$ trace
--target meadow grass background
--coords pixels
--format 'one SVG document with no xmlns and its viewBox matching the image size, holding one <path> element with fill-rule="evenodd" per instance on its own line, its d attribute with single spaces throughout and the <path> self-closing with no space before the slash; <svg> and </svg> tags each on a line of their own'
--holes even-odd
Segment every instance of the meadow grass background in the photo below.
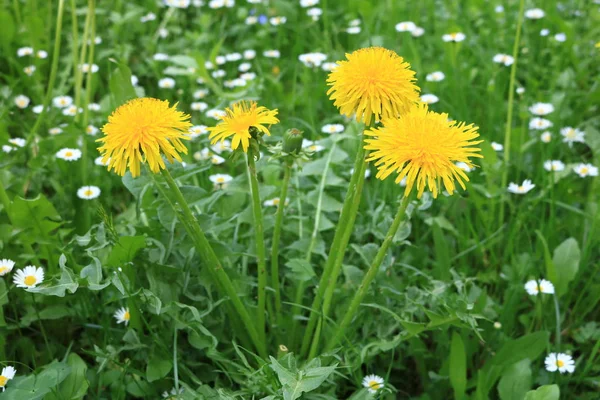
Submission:
<svg viewBox="0 0 600 400">
<path fill-rule="evenodd" d="M 553 399 L 554 394 L 525 394 L 541 385 L 557 384 L 563 399 L 595 399 L 599 397 L 600 302 L 599 178 L 578 176 L 572 168 L 581 162 L 600 166 L 599 73 L 600 5 L 588 0 L 543 1 L 319 1 L 323 13 L 315 22 L 298 1 L 236 2 L 234 6 L 170 8 L 159 2 L 3 0 L 0 12 L 0 143 L 13 148 L 1 156 L 0 258 L 15 260 L 15 270 L 31 264 L 45 268 L 45 284 L 33 294 L 14 286 L 10 273 L 0 280 L 0 364 L 18 369 L 0 399 L 100 399 L 159 398 L 173 387 L 186 389 L 174 399 L 295 399 L 284 379 L 288 371 L 304 389 L 303 399 L 445 399 L 450 398 Z M 95 164 L 98 137 L 85 133 L 88 125 L 100 128 L 114 108 L 133 95 L 168 99 L 190 114 L 195 125 L 215 126 L 216 120 L 190 107 L 193 102 L 204 101 L 210 109 L 224 109 L 232 100 L 251 99 L 279 111 L 280 124 L 273 126 L 267 144 L 276 146 L 287 129 L 296 128 L 322 147 L 293 171 L 281 241 L 280 257 L 284 320 L 267 330 L 268 353 L 280 362 L 260 359 L 234 334 L 239 327 L 224 312 L 228 300 L 217 295 L 188 238 L 165 200 L 156 195 L 153 176 L 120 177 Z M 410 220 L 403 224 L 342 346 L 311 361 L 299 354 L 305 320 L 333 237 L 363 125 L 340 116 L 326 95 L 327 71 L 300 63 L 299 54 L 322 52 L 330 63 L 344 58 L 344 54 L 369 45 L 393 49 L 413 66 L 422 94 L 435 94 L 440 100 L 430 108 L 479 127 L 484 157 L 463 192 L 433 199 L 427 194 L 410 206 Z M 206 134 L 189 141 L 185 164 L 169 166 L 246 304 L 255 308 L 256 269 L 253 221 L 244 159 L 222 152 L 226 162 L 216 165 L 193 156 L 210 145 Z M 403 188 L 391 179 L 379 182 L 371 165 L 328 322 L 323 323 L 322 337 L 330 338 L 394 217 Z M 265 146 L 258 166 L 263 202 L 279 196 L 282 167 Z M 511 67 L 491 61 L 497 53 L 512 55 L 521 4 L 525 10 L 538 7 L 545 11 L 543 19 L 523 19 L 512 86 Z M 538 101 L 553 104 L 549 143 L 540 139 L 543 130 L 530 130 L 530 106 Z M 549 352 L 571 353 L 577 364 L 572 375 L 546 372 L 543 359 Z M 63 94 L 75 98 L 85 111 L 69 117 L 51 104 L 43 117 L 32 108 Z M 225 78 L 213 78 L 203 62 L 252 48 L 256 58 L 224 63 Z M 544 278 L 553 281 L 557 294 L 529 296 L 523 287 L 528 280 Z M 223 82 L 237 77 L 245 60 L 257 76 L 243 87 L 228 89 Z M 564 144 L 559 129 L 573 126 L 585 132 L 585 143 Z M 360 383 L 368 373 L 384 377 L 385 388 L 371 395 Z M 529 179 L 537 186 L 525 195 L 508 193 L 506 184 Z M 276 207 L 263 207 L 267 244 L 270 249 Z M 91 202 L 76 197 L 78 187 L 95 184 L 103 193 Z M 401 21 L 412 21 L 425 30 L 420 38 L 394 28 Z M 246 24 L 247 16 L 286 17 L 284 24 Z M 65 147 L 82 149 L 82 158 L 71 163 L 55 157 Z M 214 188 L 208 176 L 226 173 L 234 178 L 225 188 Z M 132 319 L 126 327 L 112 317 L 119 307 L 129 307 Z M 562 160 L 566 170 L 551 173 L 542 168 L 545 160 Z M 48 52 L 48 58 L 16 55 L 25 46 Z M 443 42 L 442 34 L 464 32 L 466 39 L 458 43 Z M 344 133 L 322 133 L 322 125 L 342 123 Z M 82 61 L 99 66 L 95 74 L 78 73 Z M 424 78 L 433 71 L 443 71 L 446 79 L 432 83 Z M 159 88 L 159 79 L 173 77 L 175 88 Z M 353 19 L 360 19 L 358 35 L 346 32 Z M 31 98 L 25 109 L 15 105 L 18 94 Z M 11 145 L 9 138 L 25 138 L 25 146 Z M 209 93 L 202 99 L 194 98 L 195 91 L 206 88 Z M 267 50 L 279 50 L 280 58 L 264 57 Z M 143 23 L 139 19 L 152 11 L 157 18 Z M 165 62 L 154 59 L 157 52 L 170 56 Z M 99 111 L 88 111 L 88 103 L 99 103 Z M 492 141 L 505 146 L 500 152 L 491 148 Z M 32 64 L 37 68 L 30 76 L 23 70 Z M 63 131 L 53 136 L 48 130 L 58 127 Z M 133 88 L 130 73 L 139 79 Z"/>
</svg>

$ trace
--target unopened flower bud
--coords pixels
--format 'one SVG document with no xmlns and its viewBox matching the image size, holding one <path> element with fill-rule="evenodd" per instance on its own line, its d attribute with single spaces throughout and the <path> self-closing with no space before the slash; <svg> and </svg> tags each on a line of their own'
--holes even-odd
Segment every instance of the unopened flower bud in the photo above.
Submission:
<svg viewBox="0 0 600 400">
<path fill-rule="evenodd" d="M 302 149 L 303 132 L 295 128 L 293 128 L 286 131 L 283 138 L 283 151 L 286 153 L 297 153 Z"/>
</svg>

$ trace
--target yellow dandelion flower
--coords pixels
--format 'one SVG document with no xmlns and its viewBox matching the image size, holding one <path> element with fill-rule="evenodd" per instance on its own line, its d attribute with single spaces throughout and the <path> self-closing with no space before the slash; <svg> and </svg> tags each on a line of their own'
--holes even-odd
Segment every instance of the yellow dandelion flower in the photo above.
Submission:
<svg viewBox="0 0 600 400">
<path fill-rule="evenodd" d="M 365 134 L 374 138 L 365 140 L 365 150 L 371 150 L 368 161 L 377 160 L 375 164 L 378 168 L 377 178 L 382 180 L 397 171 L 396 184 L 406 177 L 405 197 L 409 195 L 416 182 L 419 199 L 427 186 L 435 198 L 442 189 L 442 185 L 451 195 L 456 188 L 454 181 L 458 182 L 461 187 L 465 189 L 464 181 L 470 180 L 463 170 L 454 163 L 461 162 L 470 167 L 474 166 L 468 157 L 481 157 L 480 148 L 474 147 L 483 141 L 475 140 L 479 135 L 476 126 L 454 121 L 448 121 L 448 114 L 429 111 L 427 104 L 417 104 L 405 114 L 398 118 L 383 120 L 383 127 L 366 131 Z"/>
<path fill-rule="evenodd" d="M 410 64 L 393 51 L 379 47 L 371 47 L 358 50 L 346 55 L 347 61 L 338 61 L 338 66 L 332 70 L 327 81 L 330 88 L 327 93 L 339 109 L 341 114 L 349 116 L 356 114 L 357 121 L 370 124 L 373 115 L 377 121 L 389 117 L 397 117 L 408 110 L 412 104 L 419 101 L 418 88 L 415 84 L 415 72 L 410 69 Z"/>
<path fill-rule="evenodd" d="M 114 169 L 116 173 L 123 176 L 128 166 L 133 177 L 140 176 L 140 162 L 147 162 L 152 172 L 156 173 L 165 168 L 165 164 L 162 157 L 163 154 L 170 163 L 175 159 L 181 161 L 180 152 L 187 154 L 187 148 L 182 144 L 181 139 L 189 140 L 188 129 L 192 126 L 189 115 L 176 110 L 177 103 L 170 108 L 169 102 L 151 98 L 139 98 L 131 100 L 118 108 L 108 117 L 108 123 L 103 126 L 102 130 L 105 136 L 96 141 L 104 143 L 98 149 L 102 156 L 102 163 L 108 163 L 108 170 Z"/>
<path fill-rule="evenodd" d="M 225 110 L 226 115 L 220 117 L 222 121 L 217 126 L 208 128 L 210 132 L 209 138 L 212 139 L 211 144 L 214 144 L 220 140 L 222 141 L 233 135 L 231 142 L 232 149 L 236 150 L 241 142 L 243 150 L 246 153 L 249 146 L 249 140 L 251 137 L 250 128 L 253 127 L 259 131 L 264 133 L 270 135 L 268 128 L 264 126 L 278 123 L 279 121 L 276 117 L 278 110 L 270 110 L 262 106 L 257 106 L 257 103 L 253 101 L 240 101 Z"/>
</svg>

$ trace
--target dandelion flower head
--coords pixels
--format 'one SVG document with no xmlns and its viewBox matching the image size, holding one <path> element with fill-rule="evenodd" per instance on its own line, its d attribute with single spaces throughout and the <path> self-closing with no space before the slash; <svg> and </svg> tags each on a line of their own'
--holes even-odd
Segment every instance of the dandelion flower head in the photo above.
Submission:
<svg viewBox="0 0 600 400">
<path fill-rule="evenodd" d="M 262 106 L 258 106 L 256 102 L 252 101 L 240 101 L 225 109 L 225 115 L 219 116 L 221 120 L 215 127 L 209 127 L 209 137 L 211 140 L 211 144 L 216 144 L 219 140 L 223 141 L 227 138 L 232 137 L 231 142 L 231 146 L 234 151 L 241 144 L 244 152 L 247 152 L 251 136 L 251 127 L 265 134 L 270 135 L 269 129 L 265 125 L 277 124 L 279 121 L 276 117 L 278 110 L 270 110 Z"/>
<path fill-rule="evenodd" d="M 406 176 L 406 186 L 404 196 L 408 196 L 415 185 L 420 199 L 427 186 L 435 198 L 443 187 L 451 194 L 456 190 L 454 180 L 465 190 L 464 182 L 469 180 L 466 174 L 456 163 L 473 168 L 470 157 L 483 157 L 478 153 L 482 150 L 475 146 L 483 141 L 475 140 L 478 136 L 477 127 L 472 124 L 466 125 L 462 122 L 448 121 L 448 114 L 429 111 L 427 104 L 418 104 L 401 117 L 384 120 L 382 127 L 365 131 L 365 135 L 373 137 L 365 140 L 365 149 L 371 151 L 367 161 L 374 161 L 378 169 L 377 178 L 383 180 L 394 172 L 398 173 L 395 182 L 399 184 Z"/>
<path fill-rule="evenodd" d="M 180 140 L 189 140 L 190 116 L 182 112 L 176 110 L 177 103 L 170 108 L 168 101 L 151 98 L 139 98 L 130 101 L 119 107 L 109 116 L 108 121 L 102 128 L 104 136 L 97 141 L 104 143 L 98 149 L 102 154 L 104 163 L 109 159 L 108 168 L 123 176 L 128 167 L 133 177 L 140 176 L 140 162 L 147 162 L 152 172 L 156 173 L 166 168 L 162 155 L 171 163 L 175 159 L 182 162 L 179 152 L 187 154 L 187 149 Z"/>
<path fill-rule="evenodd" d="M 347 60 L 339 61 L 337 67 L 333 69 L 329 75 L 327 82 L 330 87 L 327 93 L 343 115 L 350 117 L 355 114 L 358 121 L 369 125 L 373 117 L 377 120 L 396 117 L 408 110 L 412 104 L 419 101 L 419 89 L 415 84 L 415 72 L 410 69 L 410 65 L 401 57 L 391 50 L 379 47 L 370 47 L 358 50 L 346 55 Z"/>
</svg>

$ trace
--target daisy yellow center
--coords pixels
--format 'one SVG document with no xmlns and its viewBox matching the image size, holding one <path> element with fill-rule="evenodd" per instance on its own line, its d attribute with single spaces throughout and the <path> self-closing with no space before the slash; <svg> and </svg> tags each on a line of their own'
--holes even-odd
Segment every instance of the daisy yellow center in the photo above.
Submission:
<svg viewBox="0 0 600 400">
<path fill-rule="evenodd" d="M 315 151 L 317 150 L 317 146 L 315 145 L 313 145 L 309 147 L 310 152 L 311 151 Z"/>
<path fill-rule="evenodd" d="M 89 196 L 93 195 L 93 191 L 89 189 L 87 189 L 84 193 L 85 196 Z"/>
<path fill-rule="evenodd" d="M 217 183 L 224 183 L 225 181 L 226 180 L 222 177 L 219 177 L 216 179 Z"/>
<path fill-rule="evenodd" d="M 542 120 L 538 120 L 537 123 L 538 126 L 543 126 L 543 121 Z"/>
<path fill-rule="evenodd" d="M 189 121 L 190 116 L 176 110 L 176 104 L 170 107 L 168 102 L 152 98 L 139 98 L 130 101 L 116 109 L 108 118 L 108 123 L 101 128 L 105 136 L 96 141 L 103 143 L 99 150 L 103 157 L 103 163 L 108 162 L 108 170 L 114 169 L 119 175 L 124 175 L 128 167 L 133 177 L 140 176 L 140 162 L 147 162 L 152 172 L 156 173 L 166 167 L 162 157 L 165 156 L 169 162 L 182 161 L 179 153 L 187 154 L 187 149 L 181 141 L 190 139 L 188 132 L 192 125 Z"/>
<path fill-rule="evenodd" d="M 0 376 L 0 387 L 4 387 L 6 384 L 8 380 L 8 378 L 4 376 Z"/>
<path fill-rule="evenodd" d="M 456 33 L 451 33 L 450 35 L 452 39 L 456 39 L 456 38 L 458 34 Z"/>
<path fill-rule="evenodd" d="M 37 281 L 36 277 L 32 275 L 29 275 L 25 277 L 24 280 L 25 285 L 30 286 L 34 285 Z"/>
<path fill-rule="evenodd" d="M 71 151 L 67 151 L 66 153 L 65 151 L 65 157 L 69 157 L 73 156 L 73 153 Z"/>
<path fill-rule="evenodd" d="M 3 265 L 1 266 L 0 267 L 0 274 L 4 273 L 4 272 L 8 271 L 8 267 L 7 267 Z"/>
<path fill-rule="evenodd" d="M 273 203 L 274 205 L 278 205 L 280 202 L 280 200 L 278 199 L 273 199 Z"/>
<path fill-rule="evenodd" d="M 587 167 L 583 167 L 580 169 L 580 173 L 583 174 L 587 174 L 589 170 L 588 169 Z"/>
<path fill-rule="evenodd" d="M 129 321 L 130 319 L 130 313 L 131 312 L 127 311 L 123 314 L 123 318 L 125 321 Z"/>
<path fill-rule="evenodd" d="M 60 99 L 59 103 L 62 105 L 65 105 L 66 104 L 66 100 L 64 99 Z"/>
<path fill-rule="evenodd" d="M 566 364 L 561 360 L 557 360 L 557 366 L 560 368 L 564 366 Z"/>
<path fill-rule="evenodd" d="M 369 381 L 368 385 L 370 389 L 377 390 L 381 388 L 381 384 L 378 382 L 374 380 L 370 380 L 372 381 Z"/>
<path fill-rule="evenodd" d="M 569 129 L 566 134 L 566 137 L 570 139 L 576 138 L 575 137 L 575 130 L 571 129 Z"/>
<path fill-rule="evenodd" d="M 519 187 L 518 185 L 518 191 L 524 191 L 525 190 L 524 186 L 520 185 Z"/>
</svg>

